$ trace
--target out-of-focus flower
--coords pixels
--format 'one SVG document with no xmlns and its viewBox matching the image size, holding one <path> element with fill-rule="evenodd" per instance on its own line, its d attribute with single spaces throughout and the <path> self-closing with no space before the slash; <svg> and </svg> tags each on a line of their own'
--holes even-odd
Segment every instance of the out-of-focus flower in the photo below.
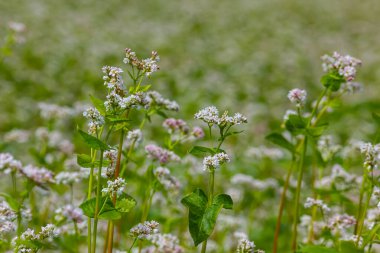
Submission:
<svg viewBox="0 0 380 253">
<path fill-rule="evenodd" d="M 149 157 L 160 162 L 160 164 L 165 164 L 171 161 L 180 161 L 180 158 L 173 152 L 162 148 L 153 144 L 148 144 L 150 145 L 145 146 L 145 150 L 148 154 Z"/>
<path fill-rule="evenodd" d="M 297 89 L 294 89 L 290 90 L 288 94 L 288 99 L 292 102 L 290 103 L 296 104 L 297 107 L 303 107 L 306 101 L 307 94 L 306 90 L 304 90 L 296 88 Z"/>
</svg>

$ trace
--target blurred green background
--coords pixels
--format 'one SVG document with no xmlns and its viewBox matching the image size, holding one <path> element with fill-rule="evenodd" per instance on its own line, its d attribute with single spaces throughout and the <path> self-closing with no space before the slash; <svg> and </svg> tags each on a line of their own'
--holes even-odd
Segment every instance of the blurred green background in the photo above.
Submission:
<svg viewBox="0 0 380 253">
<path fill-rule="evenodd" d="M 7 24 L 11 21 L 24 23 L 27 29 L 21 34 L 23 42 L 12 45 L 12 54 L 3 58 L 0 63 L 0 135 L 16 128 L 33 129 L 44 123 L 38 116 L 37 102 L 44 101 L 70 107 L 79 101 L 89 103 L 89 93 L 104 98 L 105 91 L 102 79 L 101 66 L 106 65 L 123 66 L 124 47 L 131 47 L 139 56 L 147 57 L 152 49 L 158 51 L 161 57 L 160 71 L 152 77 L 153 88 L 179 103 L 182 109 L 177 116 L 191 121 L 195 112 L 208 105 L 216 105 L 221 111 L 228 110 L 232 113 L 239 111 L 248 116 L 249 124 L 243 127 L 245 133 L 229 142 L 239 162 L 234 168 L 262 178 L 272 172 L 255 171 L 251 161 L 245 162 L 238 157 L 251 146 L 268 145 L 264 140 L 265 135 L 280 127 L 283 113 L 291 106 L 287 98 L 288 90 L 295 87 L 307 89 L 310 102 L 315 99 L 322 89 L 319 80 L 322 74 L 320 56 L 335 51 L 356 57 L 364 61 L 357 80 L 363 84 L 365 91 L 344 98 L 343 106 L 333 113 L 329 131 L 338 135 L 343 143 L 350 137 L 366 140 L 374 133 L 375 126 L 371 121 L 371 113 L 380 109 L 380 17 L 380 0 L 359 1 L 355 0 L 332 1 L 328 0 L 309 1 L 295 0 L 240 0 L 232 1 L 210 0 L 177 1 L 163 0 L 125 1 L 55 0 L 2 0 L 0 4 L 0 38 L 5 38 L 9 30 Z M 273 229 L 258 230 L 254 236 L 258 243 L 268 250 Z M 68 135 L 73 135 L 74 129 L 67 128 Z M 278 206 L 272 206 L 274 214 Z M 273 227 L 273 219 L 268 224 Z"/>
</svg>

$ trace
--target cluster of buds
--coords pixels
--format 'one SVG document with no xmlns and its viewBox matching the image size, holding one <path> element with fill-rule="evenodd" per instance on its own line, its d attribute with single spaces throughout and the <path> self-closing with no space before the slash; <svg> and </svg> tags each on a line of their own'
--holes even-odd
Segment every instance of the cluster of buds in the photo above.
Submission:
<svg viewBox="0 0 380 253">
<path fill-rule="evenodd" d="M 145 221 L 144 223 L 140 223 L 130 229 L 130 233 L 131 237 L 136 238 L 142 240 L 146 239 L 150 236 L 154 234 L 156 234 L 160 231 L 158 229 L 159 223 L 153 220 L 151 221 Z"/>
<path fill-rule="evenodd" d="M 214 106 L 210 106 L 201 110 L 197 113 L 195 115 L 195 119 L 199 119 L 211 126 L 213 125 L 217 125 L 221 127 L 227 126 L 228 125 L 232 126 L 233 125 L 238 125 L 243 123 L 247 123 L 247 118 L 243 115 L 240 113 L 235 113 L 234 116 L 229 116 L 227 111 L 226 111 L 221 115 L 223 116 L 219 116 L 219 112 L 217 108 Z"/>
<path fill-rule="evenodd" d="M 150 158 L 154 160 L 158 160 L 160 164 L 165 164 L 171 161 L 180 161 L 180 158 L 173 152 L 160 147 L 153 144 L 148 144 L 150 145 L 145 146 L 145 150 Z"/>
<path fill-rule="evenodd" d="M 153 73 L 159 70 L 159 67 L 157 63 L 159 62 L 160 58 L 157 52 L 156 51 L 152 51 L 151 56 L 150 58 L 144 59 L 141 60 L 137 58 L 136 53 L 131 50 L 130 48 L 126 48 L 125 50 L 126 54 L 124 59 L 123 62 L 132 66 L 132 67 L 136 67 L 138 70 L 143 71 L 143 72 L 146 76 L 150 76 Z"/>
<path fill-rule="evenodd" d="M 184 120 L 180 119 L 168 118 L 163 122 L 163 126 L 168 132 L 170 134 L 176 139 L 183 140 L 200 139 L 204 137 L 204 132 L 202 128 L 196 126 L 191 130 L 190 128 Z"/>
<path fill-rule="evenodd" d="M 204 158 L 203 163 L 204 170 L 212 171 L 220 167 L 222 164 L 230 162 L 230 160 L 229 156 L 225 153 L 221 152 L 223 153 L 219 153 L 212 156 L 208 156 Z"/>
<path fill-rule="evenodd" d="M 345 79 L 347 81 L 351 81 L 355 79 L 357 70 L 357 67 L 361 65 L 361 60 L 355 58 L 350 56 L 351 55 L 340 55 L 339 53 L 335 52 L 334 52 L 332 56 L 328 55 L 325 55 L 321 57 L 323 63 L 322 64 L 323 70 L 326 72 L 330 72 L 335 73 L 339 75 Z"/>
<path fill-rule="evenodd" d="M 124 148 L 128 148 L 132 146 L 137 147 L 137 145 L 141 142 L 143 137 L 142 133 L 140 129 L 136 129 L 128 131 L 126 138 L 123 145 Z"/>
</svg>

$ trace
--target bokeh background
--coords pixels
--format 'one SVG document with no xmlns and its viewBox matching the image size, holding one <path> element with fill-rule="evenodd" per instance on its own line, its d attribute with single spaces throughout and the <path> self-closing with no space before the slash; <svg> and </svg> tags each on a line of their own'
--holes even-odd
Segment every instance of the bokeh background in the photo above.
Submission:
<svg viewBox="0 0 380 253">
<path fill-rule="evenodd" d="M 368 140 L 375 130 L 376 125 L 372 123 L 371 113 L 380 109 L 380 0 L 359 1 L 355 0 L 332 1 L 328 0 L 309 1 L 293 0 L 238 0 L 234 1 L 206 0 L 179 1 L 165 0 L 124 1 L 116 0 L 99 1 L 83 0 L 9 0 L 0 2 L 0 39 L 6 38 L 9 31 L 9 22 L 19 22 L 25 24 L 25 30 L 18 34 L 18 40 L 11 46 L 11 50 L 0 58 L 0 140 L 5 133 L 15 129 L 31 130 L 45 124 L 39 115 L 38 102 L 46 102 L 72 107 L 79 102 L 89 103 L 89 93 L 103 98 L 105 93 L 102 79 L 101 66 L 106 65 L 122 66 L 125 47 L 130 47 L 140 55 L 148 57 L 151 50 L 157 50 L 161 56 L 160 71 L 152 77 L 153 88 L 178 102 L 182 109 L 176 116 L 192 122 L 195 111 L 209 105 L 216 105 L 221 111 L 240 112 L 248 116 L 249 123 L 241 128 L 246 132 L 227 143 L 229 149 L 236 158 L 232 169 L 263 178 L 274 173 L 275 169 L 265 171 L 263 165 L 243 156 L 252 146 L 269 145 L 264 138 L 269 133 L 280 128 L 283 114 L 290 106 L 287 97 L 288 90 L 296 87 L 308 90 L 309 101 L 316 99 L 322 88 L 319 80 L 322 74 L 320 55 L 336 51 L 362 59 L 363 63 L 357 79 L 364 87 L 363 92 L 345 97 L 341 107 L 331 114 L 332 122 L 328 132 L 337 135 L 342 144 L 350 138 Z M 251 229 L 256 243 L 266 249 L 270 249 L 275 216 Z M 66 136 L 74 138 L 75 125 L 83 123 L 78 119 L 65 126 Z M 23 148 L 1 144 L 0 149 L 22 154 Z M 275 214 L 278 206 L 270 204 L 266 207 Z M 283 175 L 279 169 L 278 175 L 280 179 Z"/>
</svg>

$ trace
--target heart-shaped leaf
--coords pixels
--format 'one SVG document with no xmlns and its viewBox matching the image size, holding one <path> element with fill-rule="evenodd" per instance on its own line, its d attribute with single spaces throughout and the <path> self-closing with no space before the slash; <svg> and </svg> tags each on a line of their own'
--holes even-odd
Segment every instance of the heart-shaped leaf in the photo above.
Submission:
<svg viewBox="0 0 380 253">
<path fill-rule="evenodd" d="M 181 203 L 189 208 L 189 230 L 194 242 L 195 246 L 206 240 L 211 234 L 215 226 L 217 218 L 219 213 L 222 208 L 228 209 L 232 209 L 233 202 L 230 196 L 226 194 L 221 194 L 214 197 L 212 203 L 208 203 L 208 199 L 205 193 L 200 189 L 196 189 L 190 194 L 184 197 L 181 201 Z"/>
</svg>

